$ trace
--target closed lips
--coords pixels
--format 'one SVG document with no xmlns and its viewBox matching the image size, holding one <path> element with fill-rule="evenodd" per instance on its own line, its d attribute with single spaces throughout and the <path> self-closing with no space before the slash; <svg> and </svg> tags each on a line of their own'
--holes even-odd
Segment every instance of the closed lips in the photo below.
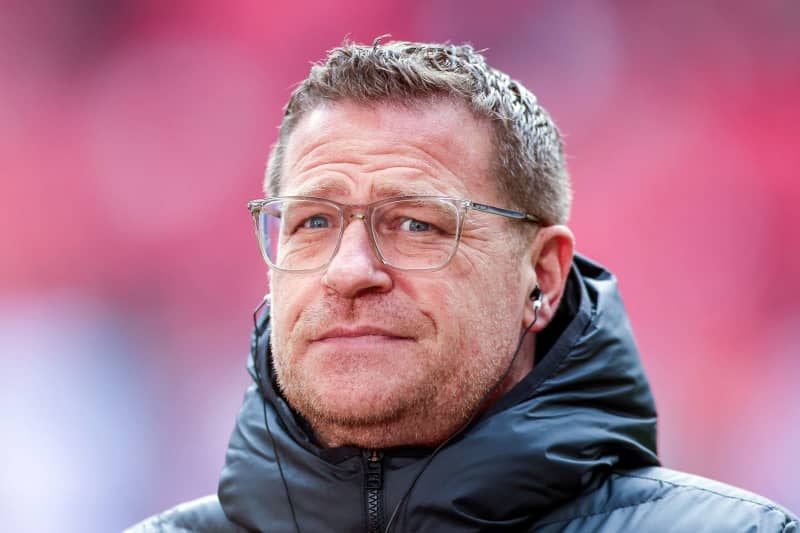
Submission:
<svg viewBox="0 0 800 533">
<path fill-rule="evenodd" d="M 319 341 L 334 338 L 347 338 L 373 336 L 377 336 L 398 339 L 409 339 L 410 337 L 399 335 L 387 330 L 380 328 L 368 326 L 362 326 L 364 327 L 348 328 L 335 328 L 327 331 L 314 340 Z"/>
</svg>

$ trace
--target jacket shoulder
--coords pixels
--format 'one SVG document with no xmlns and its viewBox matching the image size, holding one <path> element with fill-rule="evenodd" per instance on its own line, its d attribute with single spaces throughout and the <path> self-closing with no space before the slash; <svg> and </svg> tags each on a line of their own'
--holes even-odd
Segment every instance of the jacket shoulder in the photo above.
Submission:
<svg viewBox="0 0 800 533">
<path fill-rule="evenodd" d="M 659 467 L 650 467 L 640 469 L 614 472 L 597 488 L 584 494 L 555 510 L 538 521 L 533 531 L 542 533 L 560 531 L 595 531 L 600 532 L 625 531 L 708 532 L 747 531 L 793 533 L 800 532 L 798 518 L 784 508 L 773 502 L 748 491 L 698 476 Z"/>
<path fill-rule="evenodd" d="M 246 529 L 236 525 L 227 518 L 216 495 L 210 495 L 205 497 L 181 504 L 150 518 L 127 529 L 123 533 L 183 533 L 187 532 L 210 533 L 247 533 Z"/>
</svg>

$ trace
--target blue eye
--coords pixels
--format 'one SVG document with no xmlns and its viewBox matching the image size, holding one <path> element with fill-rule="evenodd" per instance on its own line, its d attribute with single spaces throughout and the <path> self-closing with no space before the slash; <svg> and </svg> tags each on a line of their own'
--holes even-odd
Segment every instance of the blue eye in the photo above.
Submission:
<svg viewBox="0 0 800 533">
<path fill-rule="evenodd" d="M 328 228 L 330 225 L 329 220 L 325 216 L 319 215 L 314 215 L 304 220 L 302 225 L 304 228 L 313 229 Z"/>
<path fill-rule="evenodd" d="M 403 230 L 413 232 L 426 232 L 432 229 L 430 224 L 419 220 L 413 219 L 406 219 L 400 226 Z"/>
</svg>

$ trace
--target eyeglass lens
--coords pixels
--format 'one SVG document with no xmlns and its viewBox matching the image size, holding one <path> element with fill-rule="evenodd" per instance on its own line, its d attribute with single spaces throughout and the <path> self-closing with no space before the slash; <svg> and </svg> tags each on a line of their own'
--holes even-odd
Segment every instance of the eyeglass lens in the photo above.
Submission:
<svg viewBox="0 0 800 533">
<path fill-rule="evenodd" d="M 384 202 L 373 208 L 369 220 L 374 241 L 383 262 L 400 269 L 434 269 L 444 266 L 452 256 L 457 245 L 459 228 L 459 209 L 449 201 L 432 198 L 415 198 Z M 311 270 L 323 267 L 331 260 L 338 247 L 344 228 L 344 211 L 334 204 L 320 201 L 299 199 L 281 199 L 265 203 L 257 218 L 259 236 L 265 257 L 272 265 L 285 270 Z"/>
</svg>

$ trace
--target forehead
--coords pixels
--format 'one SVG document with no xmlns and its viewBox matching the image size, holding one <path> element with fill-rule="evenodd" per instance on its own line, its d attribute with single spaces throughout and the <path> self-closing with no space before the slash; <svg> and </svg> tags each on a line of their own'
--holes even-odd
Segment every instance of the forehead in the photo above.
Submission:
<svg viewBox="0 0 800 533">
<path fill-rule="evenodd" d="M 475 117 L 465 104 L 443 99 L 432 101 L 416 102 L 413 106 L 385 103 L 366 106 L 347 101 L 333 103 L 313 109 L 300 120 L 288 140 L 283 165 L 281 194 L 320 194 L 326 196 L 395 196 L 403 194 L 441 194 L 463 196 L 486 201 L 495 200 L 495 187 L 490 177 L 490 163 L 494 153 L 490 122 Z"/>
</svg>

